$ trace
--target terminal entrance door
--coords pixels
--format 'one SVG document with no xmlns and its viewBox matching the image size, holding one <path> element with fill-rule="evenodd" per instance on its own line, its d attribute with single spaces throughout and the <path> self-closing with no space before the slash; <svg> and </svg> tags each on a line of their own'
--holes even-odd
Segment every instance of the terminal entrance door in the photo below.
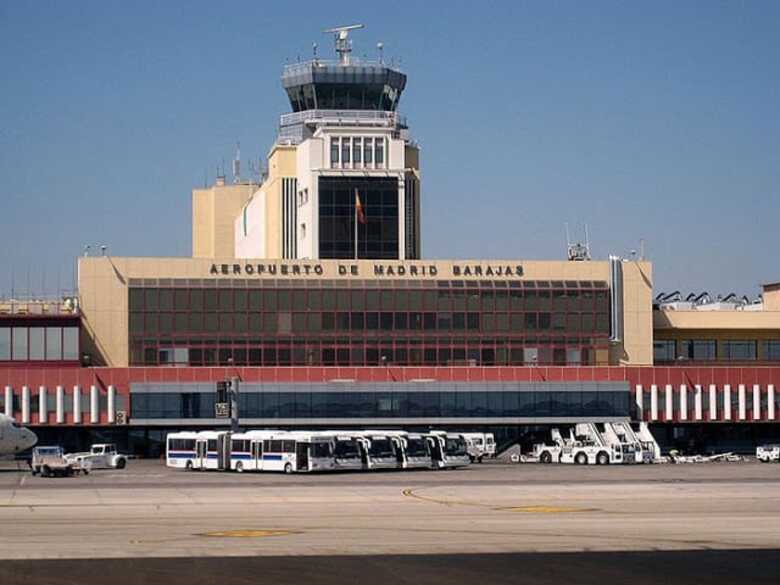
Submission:
<svg viewBox="0 0 780 585">
<path fill-rule="evenodd" d="M 261 470 L 263 467 L 263 443 L 262 439 L 257 441 L 253 441 L 251 445 L 251 453 L 252 461 L 254 462 L 256 470 Z"/>
</svg>

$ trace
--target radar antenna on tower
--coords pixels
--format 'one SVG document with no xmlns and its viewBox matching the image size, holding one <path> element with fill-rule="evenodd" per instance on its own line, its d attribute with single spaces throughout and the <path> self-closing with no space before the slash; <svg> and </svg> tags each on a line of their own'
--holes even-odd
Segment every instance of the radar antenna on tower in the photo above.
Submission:
<svg viewBox="0 0 780 585">
<path fill-rule="evenodd" d="M 349 38 L 349 31 L 365 28 L 363 24 L 356 24 L 354 25 L 336 27 L 322 31 L 325 33 L 334 33 L 335 49 L 339 56 L 340 65 L 350 65 L 350 55 L 352 51 L 352 44 Z"/>
<path fill-rule="evenodd" d="M 568 223 L 565 223 L 565 227 L 567 250 L 567 259 L 570 261 L 591 261 L 591 256 L 587 223 L 584 226 L 585 242 L 578 242 L 572 243 L 570 237 Z"/>
</svg>

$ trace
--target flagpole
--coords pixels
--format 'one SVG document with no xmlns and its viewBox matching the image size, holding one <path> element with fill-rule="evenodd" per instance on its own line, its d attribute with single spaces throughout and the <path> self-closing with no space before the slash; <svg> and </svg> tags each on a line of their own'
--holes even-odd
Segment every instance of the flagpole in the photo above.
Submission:
<svg viewBox="0 0 780 585">
<path fill-rule="evenodd" d="M 358 260 L 358 209 L 357 205 L 358 191 L 356 188 L 355 193 L 355 201 L 353 205 L 354 209 L 354 240 L 355 256 L 355 260 Z"/>
</svg>

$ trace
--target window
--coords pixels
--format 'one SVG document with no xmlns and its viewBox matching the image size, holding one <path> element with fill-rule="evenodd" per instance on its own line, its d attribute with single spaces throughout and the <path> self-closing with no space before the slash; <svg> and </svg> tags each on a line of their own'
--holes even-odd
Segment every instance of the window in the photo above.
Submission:
<svg viewBox="0 0 780 585">
<path fill-rule="evenodd" d="M 373 160 L 373 139 L 368 137 L 363 139 L 363 145 L 364 149 L 363 154 L 363 160 L 364 164 L 371 164 Z"/>
<path fill-rule="evenodd" d="M 46 360 L 59 360 L 63 359 L 62 344 L 62 328 L 56 327 L 46 327 Z"/>
<path fill-rule="evenodd" d="M 384 138 L 376 138 L 374 144 L 375 146 L 374 151 L 374 155 L 375 163 L 378 167 L 384 165 Z"/>
<path fill-rule="evenodd" d="M 10 360 L 11 356 L 11 329 L 8 327 L 0 327 L 0 360 Z"/>
<path fill-rule="evenodd" d="M 357 137 L 352 139 L 352 155 L 353 163 L 357 164 L 361 162 L 362 142 L 361 138 Z"/>
<path fill-rule="evenodd" d="M 342 165 L 346 164 L 350 162 L 350 138 L 342 137 L 341 140 L 341 161 Z"/>
<path fill-rule="evenodd" d="M 331 145 L 330 152 L 330 160 L 332 167 L 339 164 L 339 137 L 331 137 L 330 144 Z"/>
<path fill-rule="evenodd" d="M 754 340 L 727 340 L 723 342 L 723 358 L 727 360 L 755 360 L 756 356 L 757 342 Z"/>
<path fill-rule="evenodd" d="M 780 340 L 770 340 L 762 342 L 763 359 L 770 361 L 780 361 Z M 0 335 L 0 359 L 2 359 L 2 353 L 1 344 L 2 346 L 1 334 Z"/>
<path fill-rule="evenodd" d="M 306 237 L 306 223 L 301 223 L 300 226 L 300 235 L 301 239 L 305 239 Z"/>
<path fill-rule="evenodd" d="M 686 359 L 705 361 L 712 361 L 716 359 L 716 347 L 717 345 L 715 340 L 681 340 L 678 345 L 679 357 Z"/>
<path fill-rule="evenodd" d="M 676 360 L 676 342 L 673 340 L 655 340 L 653 344 L 654 356 L 654 362 L 670 362 Z"/>
<path fill-rule="evenodd" d="M 14 327 L 12 336 L 13 338 L 13 344 L 12 348 L 13 354 L 13 360 L 20 361 L 28 359 L 28 329 L 25 327 Z"/>
<path fill-rule="evenodd" d="M 43 360 L 45 356 L 44 353 L 44 328 L 38 327 L 31 327 L 29 330 L 29 360 Z M 58 357 L 54 359 L 59 359 L 59 355 Z"/>
</svg>

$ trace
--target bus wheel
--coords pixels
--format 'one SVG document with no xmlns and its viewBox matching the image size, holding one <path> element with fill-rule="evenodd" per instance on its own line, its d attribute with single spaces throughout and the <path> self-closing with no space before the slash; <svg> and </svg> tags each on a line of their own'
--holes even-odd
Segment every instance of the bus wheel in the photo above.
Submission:
<svg viewBox="0 0 780 585">
<path fill-rule="evenodd" d="M 580 465 L 584 465 L 587 464 L 587 455 L 584 453 L 580 453 L 575 457 L 575 462 Z"/>
<path fill-rule="evenodd" d="M 193 467 L 193 464 L 191 460 L 188 460 L 185 465 L 185 469 L 188 471 L 192 471 Z"/>
<path fill-rule="evenodd" d="M 124 469 L 126 466 L 126 460 L 123 458 L 121 458 L 117 460 L 116 465 L 116 469 Z"/>
<path fill-rule="evenodd" d="M 546 451 L 544 451 L 540 456 L 540 462 L 544 464 L 550 464 L 552 461 L 552 457 L 550 453 Z"/>
<path fill-rule="evenodd" d="M 483 456 L 480 456 L 478 459 L 478 463 L 481 464 L 482 464 L 483 460 Z"/>
<path fill-rule="evenodd" d="M 241 473 L 244 471 L 243 468 L 243 463 L 240 461 L 239 460 L 236 464 L 236 469 L 235 467 L 236 472 Z"/>
<path fill-rule="evenodd" d="M 597 464 L 602 465 L 610 464 L 609 463 L 609 458 L 608 454 L 604 452 L 600 452 L 597 457 Z"/>
<path fill-rule="evenodd" d="M 292 466 L 290 463 L 286 463 L 284 467 L 284 473 L 289 474 L 293 473 L 292 472 Z"/>
</svg>

